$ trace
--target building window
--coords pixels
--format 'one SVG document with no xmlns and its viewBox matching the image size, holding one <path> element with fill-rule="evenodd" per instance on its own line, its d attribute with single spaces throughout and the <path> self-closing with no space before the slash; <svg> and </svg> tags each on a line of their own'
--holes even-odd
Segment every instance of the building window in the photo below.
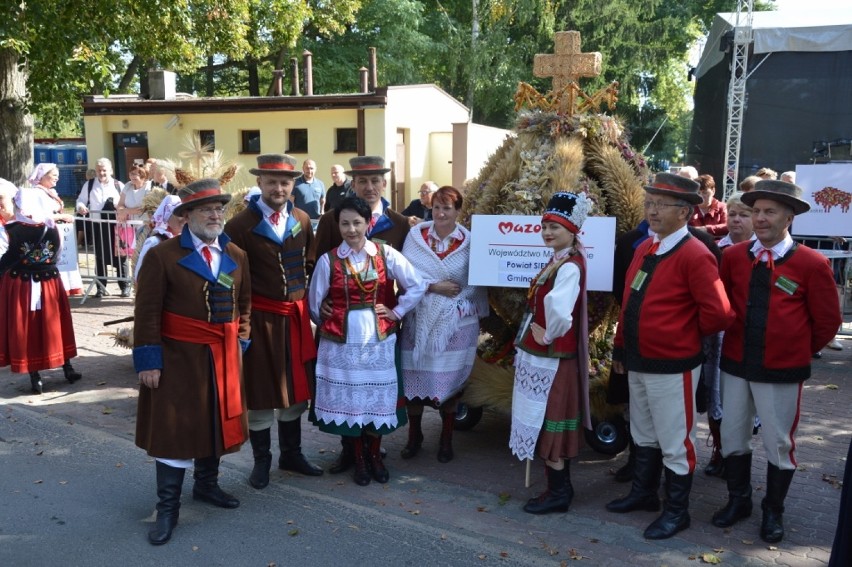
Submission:
<svg viewBox="0 0 852 567">
<path fill-rule="evenodd" d="M 288 149 L 285 151 L 290 154 L 295 153 L 308 153 L 308 129 L 288 129 Z"/>
<path fill-rule="evenodd" d="M 348 153 L 357 153 L 357 128 L 336 128 L 336 145 L 335 152 Z"/>
<path fill-rule="evenodd" d="M 197 134 L 202 145 L 208 147 L 208 151 L 215 151 L 215 130 L 198 130 Z"/>
<path fill-rule="evenodd" d="M 241 133 L 241 153 L 246 154 L 259 154 L 261 150 L 260 131 L 258 130 L 243 130 Z"/>
</svg>

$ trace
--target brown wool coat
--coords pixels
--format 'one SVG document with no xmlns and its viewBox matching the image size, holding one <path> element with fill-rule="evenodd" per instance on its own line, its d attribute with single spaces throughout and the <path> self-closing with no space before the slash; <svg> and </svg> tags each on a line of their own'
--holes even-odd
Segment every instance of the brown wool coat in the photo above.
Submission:
<svg viewBox="0 0 852 567">
<path fill-rule="evenodd" d="M 312 245 L 314 238 L 309 216 L 299 209 L 293 208 L 289 214 L 303 227 L 295 237 L 288 235 L 283 245 L 253 231 L 258 227 L 272 230 L 264 221 L 259 210 L 249 207 L 234 217 L 225 227 L 225 231 L 235 244 L 245 251 L 249 259 L 252 293 L 279 301 L 296 301 L 305 297 L 307 291 L 305 255 Z M 303 400 L 296 400 L 292 375 L 289 337 L 291 332 L 299 332 L 288 324 L 289 318 L 281 315 L 253 310 L 251 316 L 251 345 L 244 357 L 244 376 L 248 408 L 254 410 L 286 408 Z M 313 392 L 313 361 L 304 365 L 308 380 L 308 389 Z M 292 277 L 298 273 L 302 276 L 289 282 L 289 286 L 303 288 L 285 293 L 285 278 L 287 273 Z M 285 258 L 283 263 L 278 253 L 297 252 L 298 256 Z M 300 262 L 298 266 L 285 269 L 283 264 Z"/>
<path fill-rule="evenodd" d="M 195 319 L 209 320 L 204 287 L 207 281 L 177 262 L 197 251 L 181 247 L 181 236 L 159 244 L 148 252 L 138 278 L 134 317 L 134 348 L 152 345 L 162 347 L 163 367 L 157 390 L 141 386 L 138 403 L 136 444 L 154 457 L 178 459 L 201 458 L 239 451 L 240 443 L 225 450 L 223 446 L 209 347 L 161 337 L 161 315 L 164 310 Z M 239 338 L 249 339 L 250 301 L 249 266 L 245 253 L 230 242 L 222 251 L 238 265 L 232 273 L 235 307 L 231 316 L 239 321 Z M 247 412 L 242 411 L 243 442 L 248 432 Z M 245 394 L 242 402 L 245 409 Z"/>
</svg>

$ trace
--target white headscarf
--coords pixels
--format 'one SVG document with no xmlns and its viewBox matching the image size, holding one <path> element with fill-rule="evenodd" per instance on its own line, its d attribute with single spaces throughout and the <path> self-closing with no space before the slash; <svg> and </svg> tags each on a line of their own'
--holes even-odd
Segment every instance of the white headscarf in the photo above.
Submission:
<svg viewBox="0 0 852 567">
<path fill-rule="evenodd" d="M 172 233 L 169 231 L 168 222 L 173 212 L 174 208 L 178 206 L 181 202 L 180 198 L 175 195 L 168 195 L 161 201 L 152 218 L 154 225 L 152 232 L 162 234 L 171 237 Z"/>
<path fill-rule="evenodd" d="M 13 200 L 16 209 L 15 218 L 16 222 L 33 225 L 37 225 L 44 224 L 51 228 L 55 227 L 55 222 L 53 218 L 53 208 L 55 205 L 54 201 L 44 192 L 38 189 L 22 188 L 18 190 Z"/>
<path fill-rule="evenodd" d="M 39 163 L 35 168 L 29 177 L 28 180 L 31 186 L 35 187 L 41 180 L 46 174 L 54 169 L 58 169 L 57 165 L 53 163 Z"/>
</svg>

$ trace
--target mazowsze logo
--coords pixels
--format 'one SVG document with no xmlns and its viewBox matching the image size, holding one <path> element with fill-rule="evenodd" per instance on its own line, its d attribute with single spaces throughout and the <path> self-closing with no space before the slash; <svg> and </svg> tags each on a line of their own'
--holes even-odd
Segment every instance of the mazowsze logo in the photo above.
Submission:
<svg viewBox="0 0 852 567">
<path fill-rule="evenodd" d="M 537 234 L 537 233 L 541 232 L 541 225 L 532 223 L 522 224 L 507 221 L 498 223 L 498 229 L 502 234 L 517 233 Z"/>
</svg>

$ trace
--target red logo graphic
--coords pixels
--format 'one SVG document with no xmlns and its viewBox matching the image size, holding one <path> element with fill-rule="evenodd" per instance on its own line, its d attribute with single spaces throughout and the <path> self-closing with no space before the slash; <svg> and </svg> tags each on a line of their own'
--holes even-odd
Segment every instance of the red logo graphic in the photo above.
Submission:
<svg viewBox="0 0 852 567">
<path fill-rule="evenodd" d="M 502 234 L 517 233 L 536 234 L 541 232 L 541 225 L 529 223 L 527 224 L 517 224 L 510 221 L 498 223 L 498 229 Z"/>
</svg>

